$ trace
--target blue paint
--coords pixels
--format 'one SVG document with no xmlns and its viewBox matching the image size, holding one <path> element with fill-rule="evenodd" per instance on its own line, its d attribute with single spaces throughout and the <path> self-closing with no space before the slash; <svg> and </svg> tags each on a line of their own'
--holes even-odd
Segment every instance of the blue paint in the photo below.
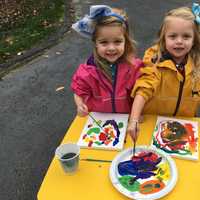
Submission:
<svg viewBox="0 0 200 200">
<path fill-rule="evenodd" d="M 134 179 L 136 180 L 140 178 L 143 179 L 145 179 L 156 175 L 153 171 L 157 169 L 157 167 L 156 165 L 161 162 L 162 158 L 160 157 L 159 157 L 156 159 L 151 159 L 152 154 L 151 152 L 141 156 L 136 156 L 131 160 L 120 162 L 118 166 L 118 171 L 121 176 L 127 175 L 131 175 L 135 177 Z"/>
<path fill-rule="evenodd" d="M 117 133 L 115 140 L 113 142 L 113 146 L 117 145 L 119 143 L 119 139 L 120 133 L 118 126 L 115 120 L 108 120 L 103 124 L 103 128 L 104 127 L 110 124 L 111 125 L 112 125 L 114 129 Z"/>
</svg>

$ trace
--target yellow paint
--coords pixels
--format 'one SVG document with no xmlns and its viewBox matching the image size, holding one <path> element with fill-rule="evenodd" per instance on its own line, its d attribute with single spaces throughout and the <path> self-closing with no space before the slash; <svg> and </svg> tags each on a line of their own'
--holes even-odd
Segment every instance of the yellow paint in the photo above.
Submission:
<svg viewBox="0 0 200 200">
<path fill-rule="evenodd" d="M 168 163 L 162 163 L 157 167 L 159 167 L 155 172 L 157 175 L 154 177 L 160 178 L 165 181 L 169 180 L 170 178 L 170 169 Z"/>
</svg>

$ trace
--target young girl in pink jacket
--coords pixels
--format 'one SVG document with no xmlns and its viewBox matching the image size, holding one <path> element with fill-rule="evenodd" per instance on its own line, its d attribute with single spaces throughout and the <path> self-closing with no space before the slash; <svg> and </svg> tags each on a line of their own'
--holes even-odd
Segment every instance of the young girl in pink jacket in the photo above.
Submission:
<svg viewBox="0 0 200 200">
<path fill-rule="evenodd" d="M 142 65 L 142 61 L 135 58 L 135 46 L 129 35 L 128 25 L 126 13 L 123 10 L 111 8 L 104 5 L 90 6 L 90 14 L 86 16 L 71 26 L 71 27 L 83 36 L 91 38 L 94 44 L 93 54 L 89 58 L 86 63 L 80 65 L 73 76 L 71 86 L 74 93 L 74 98 L 77 108 L 77 114 L 80 116 L 86 116 L 91 111 L 98 112 L 129 113 L 131 109 L 132 101 L 130 94 L 133 86 L 136 80 L 139 76 L 139 69 Z"/>
</svg>

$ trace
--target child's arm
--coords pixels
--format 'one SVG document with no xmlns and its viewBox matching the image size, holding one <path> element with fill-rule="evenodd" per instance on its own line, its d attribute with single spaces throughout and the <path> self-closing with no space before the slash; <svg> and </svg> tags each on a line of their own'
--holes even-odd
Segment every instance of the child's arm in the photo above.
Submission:
<svg viewBox="0 0 200 200">
<path fill-rule="evenodd" d="M 82 97 L 78 96 L 79 95 L 74 94 L 74 100 L 77 107 L 77 114 L 81 117 L 83 117 L 87 115 L 88 113 L 88 107 L 87 106 L 83 101 Z"/>
<path fill-rule="evenodd" d="M 142 111 L 144 107 L 145 103 L 146 102 L 144 97 L 138 94 L 137 94 L 134 99 L 134 101 L 132 105 L 131 115 L 130 115 L 127 131 L 130 135 L 133 141 L 138 139 L 137 138 L 139 133 L 139 128 L 138 124 L 140 120 Z"/>
</svg>

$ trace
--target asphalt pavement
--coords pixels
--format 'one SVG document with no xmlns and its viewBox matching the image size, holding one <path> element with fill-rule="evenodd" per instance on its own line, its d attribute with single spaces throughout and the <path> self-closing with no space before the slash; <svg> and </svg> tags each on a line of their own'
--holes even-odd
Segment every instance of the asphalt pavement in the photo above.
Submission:
<svg viewBox="0 0 200 200">
<path fill-rule="evenodd" d="M 11 72 L 0 81 L 0 200 L 30 200 L 37 199 L 37 193 L 54 154 L 55 148 L 59 145 L 76 114 L 76 110 L 73 101 L 73 96 L 70 90 L 70 84 L 72 75 L 79 63 L 83 62 L 90 54 L 92 50 L 92 43 L 88 40 L 81 37 L 72 31 L 69 31 L 61 41 L 55 46 L 47 50 L 40 56 L 30 62 Z M 129 16 L 132 34 L 133 32 L 138 45 L 138 56 L 142 58 L 144 50 L 152 44 L 155 39 L 156 34 L 165 12 L 170 9 L 182 6 L 191 6 L 191 0 L 170 0 L 166 1 L 160 0 L 138 0 L 98 1 L 88 1 L 72 0 L 77 18 L 87 13 L 90 5 L 99 4 L 104 4 L 125 9 Z"/>
</svg>

